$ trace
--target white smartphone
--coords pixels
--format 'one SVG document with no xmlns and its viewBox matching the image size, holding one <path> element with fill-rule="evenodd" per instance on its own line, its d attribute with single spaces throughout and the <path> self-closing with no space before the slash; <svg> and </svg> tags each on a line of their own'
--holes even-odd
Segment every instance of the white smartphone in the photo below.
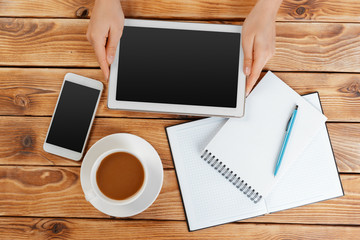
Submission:
<svg viewBox="0 0 360 240">
<path fill-rule="evenodd" d="M 43 147 L 43 149 L 47 152 L 77 161 L 81 159 L 95 115 L 103 88 L 102 82 L 81 76 L 71 73 L 67 73 L 64 78 L 64 80 L 50 125 L 47 134 Z"/>
</svg>

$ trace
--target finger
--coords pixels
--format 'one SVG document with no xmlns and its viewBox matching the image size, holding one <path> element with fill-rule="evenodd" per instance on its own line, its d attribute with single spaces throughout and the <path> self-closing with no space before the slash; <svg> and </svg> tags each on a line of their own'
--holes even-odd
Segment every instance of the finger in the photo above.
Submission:
<svg viewBox="0 0 360 240">
<path fill-rule="evenodd" d="M 253 57 L 254 39 L 253 37 L 244 37 L 242 43 L 243 50 L 244 54 L 244 61 L 243 70 L 246 76 L 249 76 L 251 73 L 252 69 Z"/>
<path fill-rule="evenodd" d="M 107 63 L 110 65 L 113 61 L 116 53 L 117 46 L 122 34 L 122 29 L 120 29 L 116 27 L 112 28 L 111 28 L 109 32 L 109 36 L 107 41 L 106 48 Z"/>
<path fill-rule="evenodd" d="M 251 73 L 247 79 L 246 84 L 246 96 L 249 94 L 254 86 L 260 75 L 262 70 L 266 63 L 268 58 L 267 55 L 266 55 L 259 50 L 255 50 L 254 55 L 254 61 L 253 61 Z"/>
<path fill-rule="evenodd" d="M 105 41 L 104 43 L 98 42 L 93 42 L 93 45 L 95 53 L 97 57 L 97 59 L 101 69 L 103 71 L 106 81 L 109 77 L 109 67 L 108 63 L 106 59 L 105 45 Z"/>
</svg>

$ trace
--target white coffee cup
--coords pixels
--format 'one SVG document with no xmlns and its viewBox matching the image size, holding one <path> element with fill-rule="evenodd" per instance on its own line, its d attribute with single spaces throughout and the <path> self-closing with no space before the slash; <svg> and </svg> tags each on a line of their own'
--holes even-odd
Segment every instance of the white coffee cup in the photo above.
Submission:
<svg viewBox="0 0 360 240">
<path fill-rule="evenodd" d="M 98 157 L 92 167 L 90 175 L 90 180 L 91 186 L 93 191 L 85 195 L 86 199 L 90 202 L 94 201 L 95 199 L 99 199 L 110 204 L 117 205 L 125 205 L 130 203 L 134 201 L 139 198 L 139 197 L 143 192 L 148 182 L 148 170 L 143 158 L 139 156 L 135 153 L 124 149 L 113 149 L 106 152 L 105 152 Z M 99 188 L 97 183 L 96 176 L 97 171 L 101 163 L 107 156 L 117 152 L 124 152 L 132 155 L 136 157 L 140 162 L 144 170 L 144 180 L 142 185 L 140 189 L 133 195 L 126 199 L 122 200 L 118 200 L 112 199 L 104 195 Z"/>
</svg>

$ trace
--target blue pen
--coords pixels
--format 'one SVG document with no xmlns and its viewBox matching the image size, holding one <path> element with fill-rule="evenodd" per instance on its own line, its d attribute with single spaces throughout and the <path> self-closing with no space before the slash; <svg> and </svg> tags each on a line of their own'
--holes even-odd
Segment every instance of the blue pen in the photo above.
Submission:
<svg viewBox="0 0 360 240">
<path fill-rule="evenodd" d="M 289 120 L 286 128 L 286 132 L 285 136 L 280 153 L 279 154 L 275 169 L 274 174 L 275 177 L 277 173 L 281 164 L 284 153 L 289 139 L 296 116 L 297 114 L 298 106 L 297 104 Z"/>
</svg>

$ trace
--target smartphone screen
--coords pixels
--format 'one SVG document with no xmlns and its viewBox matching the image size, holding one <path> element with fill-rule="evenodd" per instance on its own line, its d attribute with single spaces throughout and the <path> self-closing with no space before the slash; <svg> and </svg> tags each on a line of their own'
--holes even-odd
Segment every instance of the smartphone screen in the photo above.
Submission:
<svg viewBox="0 0 360 240">
<path fill-rule="evenodd" d="M 95 89 L 65 80 L 61 94 L 54 115 L 46 141 L 48 143 L 81 153 L 84 145 L 98 99 L 100 94 L 100 90 Z"/>
</svg>

